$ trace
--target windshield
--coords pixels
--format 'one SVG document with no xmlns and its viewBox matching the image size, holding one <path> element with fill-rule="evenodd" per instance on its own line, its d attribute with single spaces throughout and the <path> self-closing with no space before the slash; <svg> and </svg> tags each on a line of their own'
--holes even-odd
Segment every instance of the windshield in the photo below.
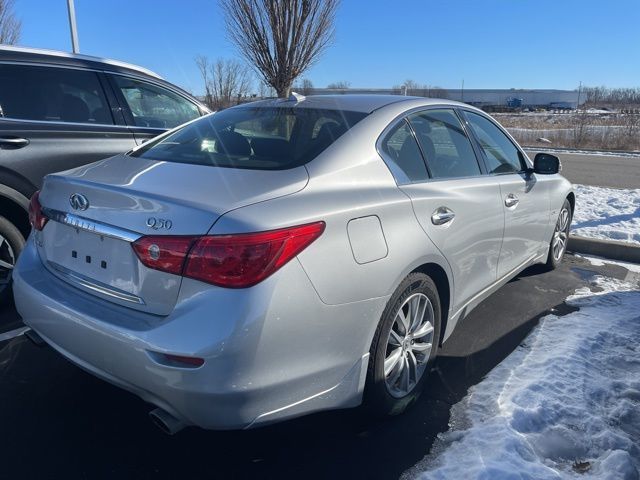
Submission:
<svg viewBox="0 0 640 480">
<path fill-rule="evenodd" d="M 192 123 L 177 131 L 132 153 L 132 156 L 156 160 L 233 168 L 277 170 L 293 168 L 307 163 L 317 156 L 367 114 L 361 112 L 297 108 L 246 107 L 225 110 Z"/>
</svg>

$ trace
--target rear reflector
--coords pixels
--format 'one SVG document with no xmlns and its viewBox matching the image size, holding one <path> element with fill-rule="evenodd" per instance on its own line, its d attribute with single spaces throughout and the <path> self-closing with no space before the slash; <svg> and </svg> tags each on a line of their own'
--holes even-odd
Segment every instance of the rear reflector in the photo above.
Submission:
<svg viewBox="0 0 640 480">
<path fill-rule="evenodd" d="M 39 201 L 39 195 L 40 191 L 36 191 L 31 198 L 28 209 L 29 221 L 32 227 L 36 230 L 41 231 L 47 223 L 48 219 L 43 213 L 41 205 Z"/>
<path fill-rule="evenodd" d="M 183 364 L 190 367 L 200 367 L 205 363 L 204 359 L 196 357 L 191 357 L 183 356 L 168 354 L 164 354 L 165 359 L 172 363 Z"/>
<path fill-rule="evenodd" d="M 192 278 L 227 288 L 245 288 L 257 284 L 271 275 L 306 248 L 324 232 L 325 222 L 315 223 L 264 232 L 224 235 L 215 235 L 198 237 L 156 236 L 143 237 L 133 243 L 133 248 L 143 264 L 151 268 Z"/>
</svg>

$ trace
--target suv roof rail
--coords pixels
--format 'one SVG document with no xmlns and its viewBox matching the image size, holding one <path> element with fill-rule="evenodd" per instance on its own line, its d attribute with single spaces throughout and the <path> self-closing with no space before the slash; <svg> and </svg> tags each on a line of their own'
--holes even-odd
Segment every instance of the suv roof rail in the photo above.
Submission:
<svg viewBox="0 0 640 480">
<path fill-rule="evenodd" d="M 11 51 L 38 54 L 62 57 L 63 58 L 73 58 L 77 59 L 97 62 L 133 70 L 162 80 L 162 77 L 149 69 L 125 62 L 100 57 L 81 54 L 77 54 L 54 50 L 25 47 L 20 47 L 4 45 L 0 45 L 0 51 L 4 50 Z"/>
</svg>

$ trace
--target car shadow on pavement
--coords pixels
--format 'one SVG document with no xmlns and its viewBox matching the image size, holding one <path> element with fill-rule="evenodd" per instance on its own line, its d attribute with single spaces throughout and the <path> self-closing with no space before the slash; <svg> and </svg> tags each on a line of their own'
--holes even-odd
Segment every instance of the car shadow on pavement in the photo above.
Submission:
<svg viewBox="0 0 640 480">
<path fill-rule="evenodd" d="M 441 350 L 441 354 L 420 398 L 412 408 L 400 416 L 383 420 L 367 418 L 358 410 L 324 412 L 283 423 L 248 431 L 218 432 L 189 428 L 172 437 L 166 436 L 148 420 L 147 413 L 152 407 L 128 393 L 99 380 L 66 362 L 50 348 L 37 348 L 22 337 L 0 344 L 0 421 L 6 442 L 2 448 L 3 463 L 0 477 L 17 478 L 285 478 L 295 477 L 318 478 L 397 478 L 427 454 L 438 434 L 448 429 L 450 407 L 462 399 L 468 390 L 515 349 L 544 315 L 551 313 L 559 315 L 572 311 L 563 302 L 568 295 L 587 282 L 572 270 L 577 264 L 586 269 L 592 268 L 583 260 L 572 257 L 559 269 L 545 274 L 535 268 L 524 272 L 481 304 L 463 320 Z"/>
</svg>

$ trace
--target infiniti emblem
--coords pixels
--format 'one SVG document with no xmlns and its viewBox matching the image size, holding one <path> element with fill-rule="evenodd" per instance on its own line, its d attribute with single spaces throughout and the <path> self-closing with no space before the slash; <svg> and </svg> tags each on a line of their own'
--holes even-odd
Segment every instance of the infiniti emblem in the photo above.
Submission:
<svg viewBox="0 0 640 480">
<path fill-rule="evenodd" d="M 87 198 L 81 194 L 75 193 L 70 196 L 69 201 L 71 206 L 74 210 L 78 210 L 85 211 L 89 206 L 89 202 Z"/>
</svg>

